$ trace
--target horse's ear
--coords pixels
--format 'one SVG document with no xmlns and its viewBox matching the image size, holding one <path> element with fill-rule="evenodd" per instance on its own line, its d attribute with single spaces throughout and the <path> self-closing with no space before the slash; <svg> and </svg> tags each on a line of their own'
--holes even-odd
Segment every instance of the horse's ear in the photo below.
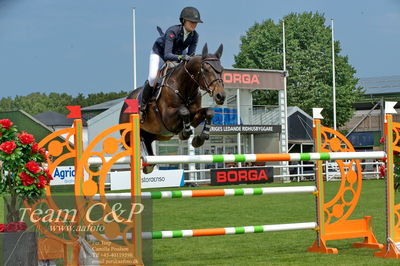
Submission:
<svg viewBox="0 0 400 266">
<path fill-rule="evenodd" d="M 223 44 L 220 44 L 220 45 L 216 52 L 215 51 L 215 55 L 219 60 L 221 58 L 223 50 Z"/>
<path fill-rule="evenodd" d="M 206 42 L 205 44 L 202 51 L 202 59 L 207 58 L 208 54 L 208 47 Z"/>
</svg>

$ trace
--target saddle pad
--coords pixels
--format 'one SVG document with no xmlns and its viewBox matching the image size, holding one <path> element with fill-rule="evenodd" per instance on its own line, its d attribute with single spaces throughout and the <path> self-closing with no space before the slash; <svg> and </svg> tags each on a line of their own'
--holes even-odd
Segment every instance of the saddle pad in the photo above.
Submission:
<svg viewBox="0 0 400 266">
<path fill-rule="evenodd" d="M 168 61 L 167 61 L 160 70 L 157 77 L 157 80 L 155 89 L 153 91 L 153 95 L 151 99 L 151 101 L 157 101 L 161 94 L 162 89 L 164 86 L 166 78 L 170 72 L 174 70 L 174 68 L 178 66 L 179 64 L 178 62 Z"/>
</svg>

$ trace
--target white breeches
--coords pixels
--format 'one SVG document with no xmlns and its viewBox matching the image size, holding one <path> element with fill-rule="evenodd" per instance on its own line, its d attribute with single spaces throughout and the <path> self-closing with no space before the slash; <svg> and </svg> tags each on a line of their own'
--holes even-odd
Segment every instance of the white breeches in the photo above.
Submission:
<svg viewBox="0 0 400 266">
<path fill-rule="evenodd" d="M 162 66 L 164 63 L 163 59 L 157 54 L 152 51 L 151 50 L 149 65 L 149 70 L 148 79 L 149 85 L 153 87 L 157 76 L 158 71 Z"/>
</svg>

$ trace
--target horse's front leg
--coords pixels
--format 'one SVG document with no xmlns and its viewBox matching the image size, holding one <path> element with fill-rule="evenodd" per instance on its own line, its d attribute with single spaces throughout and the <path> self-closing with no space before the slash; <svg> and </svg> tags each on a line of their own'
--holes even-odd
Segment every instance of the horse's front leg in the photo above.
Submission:
<svg viewBox="0 0 400 266">
<path fill-rule="evenodd" d="M 183 106 L 179 108 L 178 113 L 183 122 L 183 128 L 181 132 L 179 134 L 179 138 L 182 140 L 187 140 L 193 133 L 190 127 L 190 113 L 188 109 L 185 107 Z"/>
<path fill-rule="evenodd" d="M 194 137 L 192 141 L 192 146 L 196 148 L 197 148 L 203 145 L 205 141 L 209 139 L 209 134 L 212 118 L 213 120 L 214 113 L 213 109 L 209 108 L 202 108 L 197 111 L 191 124 L 192 124 L 193 127 L 197 127 L 200 123 L 204 121 L 204 126 L 202 131 L 200 135 Z"/>
</svg>

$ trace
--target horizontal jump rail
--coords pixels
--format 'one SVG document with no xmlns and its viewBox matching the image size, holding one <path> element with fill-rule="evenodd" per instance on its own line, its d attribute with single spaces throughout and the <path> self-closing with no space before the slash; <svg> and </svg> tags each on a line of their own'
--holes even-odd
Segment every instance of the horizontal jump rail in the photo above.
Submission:
<svg viewBox="0 0 400 266">
<path fill-rule="evenodd" d="M 316 222 L 307 222 L 303 223 L 298 223 L 282 224 L 270 225 L 248 226 L 217 228 L 199 229 L 166 231 L 142 232 L 142 238 L 147 240 L 152 239 L 182 238 L 194 237 L 207 236 L 230 235 L 234 235 L 255 233 L 274 232 L 278 231 L 301 230 L 315 230 L 318 228 Z M 121 235 L 113 239 L 110 239 L 103 234 L 101 236 L 109 240 L 122 240 Z M 87 235 L 88 240 L 94 241 L 97 239 L 92 235 Z M 128 233 L 126 238 L 131 239 L 131 233 Z"/>
<path fill-rule="evenodd" d="M 104 157 L 104 161 L 99 157 L 91 157 L 88 159 L 88 163 L 91 165 L 100 165 L 104 163 L 108 163 L 112 158 L 113 157 Z M 114 162 L 114 164 L 130 164 L 130 158 L 128 157 L 123 157 Z"/>
<path fill-rule="evenodd" d="M 142 198 L 151 199 L 181 198 L 209 197 L 237 196 L 250 196 L 255 195 L 278 194 L 305 193 L 313 193 L 317 191 L 316 186 L 297 186 L 293 187 L 271 187 L 249 188 L 220 189 L 211 189 L 189 190 L 164 191 L 142 192 Z M 131 193 L 106 193 L 105 195 L 107 200 L 127 199 L 131 199 Z M 101 198 L 97 194 L 93 199 L 97 200 Z"/>
<path fill-rule="evenodd" d="M 382 159 L 387 155 L 382 151 L 375 151 L 373 152 L 343 152 L 321 153 L 293 153 L 249 154 L 234 154 L 212 155 L 181 155 L 177 156 L 173 155 L 161 156 L 149 156 L 143 157 L 143 162 L 149 164 L 169 164 L 192 163 L 228 163 L 251 162 L 283 161 L 304 161 L 327 160 L 340 160 L 363 159 Z"/>
<path fill-rule="evenodd" d="M 249 226 L 233 227 L 219 228 L 201 229 L 185 230 L 163 231 L 147 232 L 143 232 L 142 235 L 143 239 L 157 239 L 176 238 L 195 237 L 206 236 L 229 235 L 245 234 L 254 233 L 272 232 L 279 231 L 298 230 L 317 229 L 317 222 L 309 222 L 307 223 L 303 223 L 281 224 L 271 225 Z"/>
</svg>

